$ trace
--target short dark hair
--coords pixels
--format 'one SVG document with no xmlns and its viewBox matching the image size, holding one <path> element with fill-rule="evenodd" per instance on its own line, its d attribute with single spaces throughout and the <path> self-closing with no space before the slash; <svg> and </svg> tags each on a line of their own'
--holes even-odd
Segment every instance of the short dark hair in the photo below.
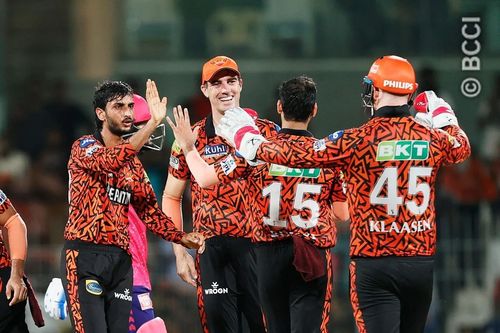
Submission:
<svg viewBox="0 0 500 333">
<path fill-rule="evenodd" d="M 133 95 L 133 90 L 130 85 L 124 82 L 120 81 L 110 81 L 106 80 L 98 85 L 95 90 L 93 102 L 93 107 L 95 119 L 96 128 L 101 131 L 103 123 L 97 116 L 94 109 L 99 108 L 105 110 L 107 103 L 117 98 L 121 98 L 128 95 Z"/>
<path fill-rule="evenodd" d="M 317 91 L 316 84 L 311 78 L 304 76 L 301 76 L 282 82 L 279 88 L 279 96 L 282 106 L 285 120 L 292 121 L 298 121 L 305 122 L 311 115 L 315 106 Z"/>
</svg>

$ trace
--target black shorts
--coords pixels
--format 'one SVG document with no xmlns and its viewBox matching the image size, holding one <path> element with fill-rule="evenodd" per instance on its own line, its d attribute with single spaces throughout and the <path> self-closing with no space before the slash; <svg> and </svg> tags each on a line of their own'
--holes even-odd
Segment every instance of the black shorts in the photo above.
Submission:
<svg viewBox="0 0 500 333">
<path fill-rule="evenodd" d="M 257 273 L 259 285 L 259 295 L 267 323 L 269 333 L 278 333 L 301 332 L 305 333 L 328 332 L 327 326 L 330 314 L 332 293 L 332 280 L 331 255 L 328 249 L 317 249 L 317 254 L 323 258 L 322 263 L 325 267 L 323 276 L 307 281 L 302 276 L 297 270 L 293 263 L 294 259 L 294 244 L 291 239 L 286 240 L 262 243 L 258 243 L 255 249 L 257 260 Z"/>
<path fill-rule="evenodd" d="M 61 258 L 62 278 L 68 304 L 68 310 L 74 330 L 78 333 L 88 332 L 97 333 L 119 333 L 128 332 L 128 326 L 132 303 L 132 268 L 130 255 L 125 251 L 115 246 L 101 245 L 77 241 L 66 241 Z"/>
<path fill-rule="evenodd" d="M 264 321 L 258 298 L 257 282 L 255 268 L 255 256 L 251 239 L 222 236 L 216 236 L 206 240 L 206 248 L 203 254 L 197 255 L 198 285 L 197 291 L 198 297 L 198 306 L 200 313 L 200 318 L 204 333 L 237 333 L 242 332 L 265 333 Z"/>
<path fill-rule="evenodd" d="M 374 333 L 422 333 L 424 329 L 432 297 L 434 257 L 382 257 L 380 258 L 352 258 L 350 266 L 350 285 L 351 303 L 353 308 L 354 316 L 359 332 Z"/>
<path fill-rule="evenodd" d="M 10 277 L 11 269 L 9 266 L 4 268 L 0 268 L 0 333 L 29 333 L 28 328 L 25 322 L 25 313 L 26 301 L 20 302 L 12 306 L 9 306 L 9 302 L 6 296 L 6 285 Z"/>
</svg>

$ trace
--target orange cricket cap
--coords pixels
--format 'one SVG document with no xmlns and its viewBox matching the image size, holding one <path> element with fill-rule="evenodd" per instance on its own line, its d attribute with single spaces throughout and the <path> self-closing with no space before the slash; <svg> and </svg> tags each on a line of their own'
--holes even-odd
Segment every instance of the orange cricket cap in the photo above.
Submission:
<svg viewBox="0 0 500 333">
<path fill-rule="evenodd" d="M 235 72 L 239 76 L 241 76 L 238 67 L 237 63 L 232 59 L 226 56 L 217 56 L 207 61 L 203 66 L 201 82 L 203 84 L 206 82 L 211 80 L 214 76 L 214 75 L 223 70 L 230 70 Z"/>
</svg>

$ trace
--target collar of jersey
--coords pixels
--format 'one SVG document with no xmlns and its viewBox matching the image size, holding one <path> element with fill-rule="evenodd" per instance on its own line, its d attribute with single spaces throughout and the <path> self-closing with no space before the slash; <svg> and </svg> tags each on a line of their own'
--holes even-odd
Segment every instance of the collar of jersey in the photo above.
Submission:
<svg viewBox="0 0 500 333">
<path fill-rule="evenodd" d="M 409 110 L 409 106 L 410 105 L 406 104 L 405 105 L 397 106 L 386 106 L 381 108 L 376 111 L 373 117 L 373 118 L 382 117 L 407 117 L 411 115 Z"/>
<path fill-rule="evenodd" d="M 98 130 L 96 130 L 93 135 L 95 139 L 96 138 L 103 146 L 105 145 L 104 142 L 101 132 Z"/>
<path fill-rule="evenodd" d="M 292 135 L 309 137 L 313 137 L 313 134 L 310 132 L 306 130 L 302 130 L 287 128 L 283 128 L 278 132 L 281 134 L 285 134 Z"/>
<path fill-rule="evenodd" d="M 213 138 L 217 136 L 215 130 L 215 129 L 211 112 L 206 118 L 205 127 L 205 131 L 207 138 Z"/>
</svg>

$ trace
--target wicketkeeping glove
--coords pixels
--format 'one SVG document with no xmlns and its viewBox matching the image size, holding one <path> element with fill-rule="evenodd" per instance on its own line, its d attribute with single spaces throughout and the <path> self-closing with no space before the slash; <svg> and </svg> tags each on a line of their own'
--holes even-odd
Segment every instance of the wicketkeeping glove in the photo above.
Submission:
<svg viewBox="0 0 500 333">
<path fill-rule="evenodd" d="M 262 142 L 266 141 L 264 137 L 260 133 L 258 127 L 255 125 L 254 120 L 246 111 L 238 107 L 226 111 L 216 128 L 216 133 L 227 140 L 230 144 L 234 146 L 240 155 L 246 159 L 251 161 L 255 159 L 256 151 Z"/>
<path fill-rule="evenodd" d="M 63 320 L 67 318 L 67 304 L 65 295 L 64 290 L 61 279 L 57 278 L 53 278 L 49 285 L 45 294 L 44 303 L 44 309 L 47 314 L 51 317 L 57 320 Z"/>
<path fill-rule="evenodd" d="M 426 124 L 430 123 L 432 128 L 442 128 L 450 125 L 454 125 L 458 126 L 458 120 L 451 106 L 441 98 L 437 97 L 434 91 L 429 90 L 421 93 L 415 98 L 414 107 L 417 112 L 415 118 Z"/>
</svg>

